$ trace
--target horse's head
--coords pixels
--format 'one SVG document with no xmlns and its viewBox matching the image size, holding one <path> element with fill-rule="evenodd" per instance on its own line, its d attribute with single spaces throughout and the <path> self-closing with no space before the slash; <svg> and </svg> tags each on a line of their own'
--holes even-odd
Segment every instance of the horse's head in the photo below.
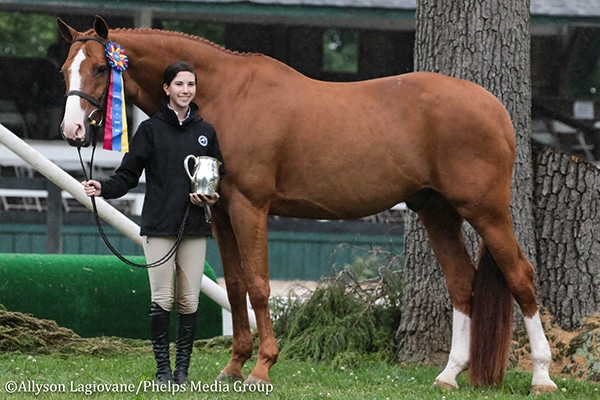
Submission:
<svg viewBox="0 0 600 400">
<path fill-rule="evenodd" d="M 105 45 L 108 41 L 108 27 L 106 22 L 100 17 L 96 15 L 93 29 L 83 33 L 75 30 L 59 18 L 58 23 L 59 32 L 63 38 L 71 44 L 69 54 L 61 69 L 66 83 L 67 97 L 64 116 L 60 128 L 61 134 L 71 146 L 84 147 L 91 145 L 97 126 L 103 124 L 103 114 L 110 70 L 105 53 Z"/>
</svg>

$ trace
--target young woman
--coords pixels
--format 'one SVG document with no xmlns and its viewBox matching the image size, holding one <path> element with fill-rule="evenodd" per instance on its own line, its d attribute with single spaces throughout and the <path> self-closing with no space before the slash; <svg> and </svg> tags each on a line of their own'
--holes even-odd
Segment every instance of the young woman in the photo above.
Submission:
<svg viewBox="0 0 600 400">
<path fill-rule="evenodd" d="M 188 382 L 188 370 L 194 340 L 198 302 L 206 252 L 206 237 L 211 235 L 211 226 L 205 219 L 203 202 L 211 206 L 220 198 L 217 193 L 207 196 L 190 193 L 190 181 L 185 171 L 183 161 L 187 155 L 210 156 L 223 162 L 215 131 L 211 125 L 202 119 L 198 113 L 198 108 L 192 101 L 196 93 L 196 76 L 192 66 L 182 61 L 169 65 L 164 72 L 163 87 L 166 97 L 161 103 L 159 112 L 140 125 L 129 146 L 129 153 L 125 154 L 115 174 L 104 180 L 89 180 L 82 183 L 87 196 L 101 196 L 107 199 L 121 197 L 138 184 L 142 171 L 146 176 L 146 193 L 141 218 L 141 234 L 144 238 L 144 253 L 148 263 L 160 260 L 173 246 L 190 201 L 195 205 L 190 207 L 183 238 L 172 258 L 157 267 L 148 269 L 151 292 L 151 303 L 149 312 L 151 337 L 157 368 L 156 377 L 159 384 L 174 382 L 179 384 Z M 175 367 L 172 373 L 169 356 L 169 316 L 175 300 L 177 304 L 178 323 Z M 220 175 L 225 172 L 221 163 Z"/>
</svg>

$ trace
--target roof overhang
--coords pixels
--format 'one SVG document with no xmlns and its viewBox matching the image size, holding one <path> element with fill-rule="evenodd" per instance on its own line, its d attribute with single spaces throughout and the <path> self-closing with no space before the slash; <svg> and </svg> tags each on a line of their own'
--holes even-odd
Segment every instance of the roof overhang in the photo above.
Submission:
<svg viewBox="0 0 600 400">
<path fill-rule="evenodd" d="M 59 16 L 68 14 L 113 16 L 150 15 L 154 18 L 163 19 L 194 20 L 228 23 L 277 24 L 303 26 L 345 27 L 363 29 L 394 30 L 415 30 L 415 1 L 401 0 L 396 1 L 386 0 L 355 1 L 351 0 L 249 0 L 245 1 L 223 0 L 144 0 L 0 0 L 0 10 L 50 13 Z M 553 35 L 563 33 L 565 28 L 573 26 L 589 26 L 600 27 L 600 13 L 591 16 L 573 12 L 569 15 L 561 14 L 560 10 L 553 8 L 544 11 L 543 4 L 532 4 L 531 29 L 532 35 Z"/>
<path fill-rule="evenodd" d="M 85 1 L 11 0 L 0 0 L 0 10 L 52 13 L 58 16 L 62 14 L 101 15 L 105 17 L 129 15 L 136 13 L 150 13 L 155 18 L 186 20 L 200 20 L 229 23 L 280 24 L 290 25 L 351 27 L 366 29 L 397 30 L 413 30 L 415 26 L 415 9 L 342 7 L 332 6 L 300 5 L 289 5 L 247 2 L 201 2 L 179 1 L 121 1 L 117 0 Z"/>
</svg>

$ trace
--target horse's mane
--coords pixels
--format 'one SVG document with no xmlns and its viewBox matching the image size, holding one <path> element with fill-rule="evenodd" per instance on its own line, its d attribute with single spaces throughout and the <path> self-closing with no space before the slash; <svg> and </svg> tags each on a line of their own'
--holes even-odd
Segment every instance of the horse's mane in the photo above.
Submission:
<svg viewBox="0 0 600 400">
<path fill-rule="evenodd" d="M 261 55 L 263 54 L 248 52 L 240 52 L 227 49 L 220 45 L 202 37 L 180 32 L 151 28 L 116 28 L 111 30 L 114 32 L 121 32 L 144 33 L 150 33 L 171 36 L 175 36 L 199 42 L 205 44 L 223 52 L 234 55 L 243 56 Z"/>
</svg>

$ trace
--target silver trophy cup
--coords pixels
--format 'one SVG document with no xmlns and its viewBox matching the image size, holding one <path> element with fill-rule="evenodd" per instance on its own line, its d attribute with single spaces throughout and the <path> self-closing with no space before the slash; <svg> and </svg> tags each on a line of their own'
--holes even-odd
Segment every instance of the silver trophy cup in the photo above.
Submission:
<svg viewBox="0 0 600 400">
<path fill-rule="evenodd" d="M 212 157 L 188 155 L 184 160 L 184 168 L 190 179 L 192 192 L 205 195 L 206 196 L 212 196 L 216 191 L 219 184 L 219 166 L 220 162 L 216 159 Z M 208 204 L 204 203 L 205 217 L 207 223 L 210 223 L 212 218 L 212 213 Z M 193 173 L 190 170 L 190 160 L 194 160 Z"/>
<path fill-rule="evenodd" d="M 192 192 L 199 194 L 203 194 L 207 196 L 211 196 L 216 192 L 219 182 L 219 161 L 212 157 L 188 155 L 184 160 L 184 167 L 190 179 Z M 190 165 L 189 160 L 194 160 L 193 173 L 191 173 L 189 167 Z"/>
</svg>

